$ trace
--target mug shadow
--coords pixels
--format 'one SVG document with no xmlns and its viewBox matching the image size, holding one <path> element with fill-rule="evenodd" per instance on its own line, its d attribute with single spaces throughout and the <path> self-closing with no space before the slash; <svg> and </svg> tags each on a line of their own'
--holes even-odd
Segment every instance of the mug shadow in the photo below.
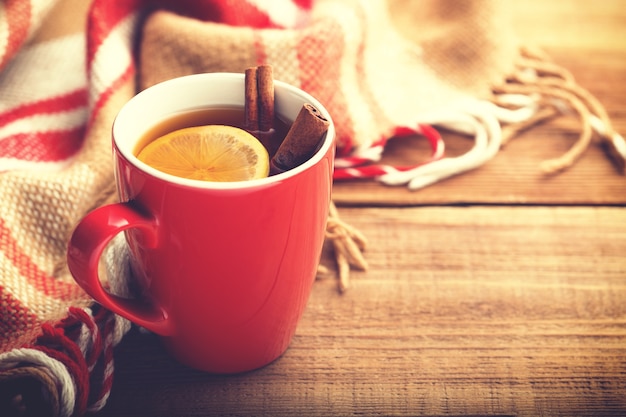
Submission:
<svg viewBox="0 0 626 417">
<path fill-rule="evenodd" d="M 222 415 L 227 414 L 255 414 L 260 404 L 260 398 L 245 398 L 251 384 L 263 384 L 262 380 L 271 380 L 277 372 L 271 370 L 282 357 L 259 369 L 236 374 L 213 374 L 191 368 L 178 362 L 167 353 L 157 335 L 133 327 L 114 351 L 114 374 L 111 395 L 105 407 L 96 415 L 121 417 L 141 415 L 162 416 Z"/>
</svg>

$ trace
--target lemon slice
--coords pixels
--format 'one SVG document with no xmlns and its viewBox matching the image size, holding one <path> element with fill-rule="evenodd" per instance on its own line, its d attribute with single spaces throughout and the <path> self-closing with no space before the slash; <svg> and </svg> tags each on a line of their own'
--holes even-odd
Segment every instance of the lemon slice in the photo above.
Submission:
<svg viewBox="0 0 626 417">
<path fill-rule="evenodd" d="M 190 179 L 221 182 L 242 181 L 267 177 L 269 173 L 269 157 L 265 148 L 259 140 L 246 131 L 235 127 L 222 125 L 207 125 L 176 130 L 160 137 L 145 146 L 138 154 L 138 159 L 159 170 L 172 175 Z"/>
</svg>

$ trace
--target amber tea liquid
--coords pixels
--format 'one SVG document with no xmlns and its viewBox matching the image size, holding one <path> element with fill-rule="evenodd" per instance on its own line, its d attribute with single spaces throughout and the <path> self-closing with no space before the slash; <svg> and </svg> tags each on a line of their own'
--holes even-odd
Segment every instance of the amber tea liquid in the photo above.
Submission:
<svg viewBox="0 0 626 417">
<path fill-rule="evenodd" d="M 212 107 L 201 109 L 188 111 L 173 115 L 157 124 L 145 133 L 138 142 L 133 152 L 136 157 L 145 146 L 154 140 L 166 134 L 179 129 L 207 125 L 227 125 L 237 127 L 246 130 L 244 126 L 244 107 Z M 271 159 L 289 130 L 290 124 L 276 116 L 273 123 L 273 129 L 267 132 L 249 131 L 261 141 L 267 150 Z"/>
</svg>

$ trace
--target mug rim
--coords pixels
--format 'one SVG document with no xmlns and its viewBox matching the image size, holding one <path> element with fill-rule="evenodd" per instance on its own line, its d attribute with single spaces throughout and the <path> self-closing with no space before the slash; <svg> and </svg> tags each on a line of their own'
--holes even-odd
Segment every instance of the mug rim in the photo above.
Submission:
<svg viewBox="0 0 626 417">
<path fill-rule="evenodd" d="M 139 133 L 132 135 L 125 134 L 123 130 L 128 128 L 128 123 L 133 123 L 132 115 L 138 112 L 142 105 L 151 103 L 155 96 L 161 96 L 169 91 L 197 88 L 204 83 L 222 80 L 241 84 L 241 107 L 243 103 L 245 74 L 241 73 L 217 72 L 213 73 L 201 73 L 182 76 L 166 80 L 153 85 L 139 92 L 126 102 L 118 112 L 114 118 L 111 130 L 113 142 L 116 150 L 134 167 L 151 176 L 166 182 L 199 189 L 236 189 L 253 188 L 283 181 L 311 168 L 321 161 L 335 142 L 335 134 L 334 124 L 330 115 L 324 106 L 311 95 L 297 87 L 279 80 L 274 80 L 274 84 L 277 106 L 281 98 L 291 96 L 301 99 L 302 103 L 311 103 L 330 123 L 322 144 L 313 156 L 303 163 L 291 169 L 281 173 L 258 179 L 223 182 L 199 180 L 180 177 L 163 172 L 139 160 L 133 151 L 138 142 L 138 136 L 144 134 L 168 116 L 200 109 L 204 106 L 186 106 L 182 104 L 163 114 L 154 122 L 150 124 L 144 124 L 144 128 Z M 221 105 L 216 102 L 206 104 L 209 108 Z M 120 143 L 129 136 L 135 136 L 127 143 Z"/>
</svg>

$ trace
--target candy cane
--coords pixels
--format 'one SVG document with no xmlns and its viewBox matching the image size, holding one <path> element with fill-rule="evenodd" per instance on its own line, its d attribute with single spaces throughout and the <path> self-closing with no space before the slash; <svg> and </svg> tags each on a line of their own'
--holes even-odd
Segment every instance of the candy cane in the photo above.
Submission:
<svg viewBox="0 0 626 417">
<path fill-rule="evenodd" d="M 411 136 L 420 135 L 425 137 L 429 142 L 432 151 L 430 157 L 427 161 L 418 164 L 407 166 L 394 166 L 386 164 L 370 164 L 381 159 L 384 148 L 387 142 L 387 137 L 382 138 L 368 147 L 361 150 L 356 151 L 350 156 L 339 158 L 335 161 L 335 169 L 333 177 L 336 180 L 340 180 L 362 178 L 375 178 L 383 175 L 406 171 L 443 158 L 445 146 L 442 137 L 436 129 L 426 124 L 419 124 L 414 128 L 401 126 L 394 129 L 390 137 L 399 139 Z"/>
</svg>

